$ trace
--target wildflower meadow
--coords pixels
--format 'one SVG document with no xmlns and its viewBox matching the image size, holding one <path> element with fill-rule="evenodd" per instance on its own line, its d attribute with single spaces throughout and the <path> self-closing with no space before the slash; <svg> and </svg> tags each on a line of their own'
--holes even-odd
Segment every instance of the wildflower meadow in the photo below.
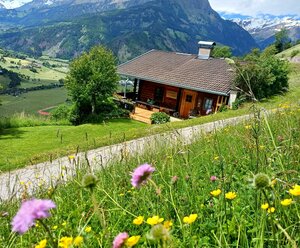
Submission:
<svg viewBox="0 0 300 248">
<path fill-rule="evenodd" d="M 300 107 L 286 104 L 281 109 L 268 114 L 256 110 L 252 119 L 236 126 L 229 126 L 198 138 L 196 142 L 188 145 L 178 140 L 173 146 L 158 145 L 155 150 L 149 150 L 139 156 L 128 156 L 97 172 L 91 171 L 87 163 L 72 180 L 49 187 L 42 187 L 33 195 L 27 194 L 25 186 L 22 199 L 9 201 L 1 204 L 0 211 L 1 224 L 0 229 L 0 246 L 12 248 L 33 247 L 37 248 L 56 247 L 111 247 L 115 248 L 126 247 L 252 247 L 270 248 L 299 247 L 300 241 L 300 155 Z"/>
</svg>

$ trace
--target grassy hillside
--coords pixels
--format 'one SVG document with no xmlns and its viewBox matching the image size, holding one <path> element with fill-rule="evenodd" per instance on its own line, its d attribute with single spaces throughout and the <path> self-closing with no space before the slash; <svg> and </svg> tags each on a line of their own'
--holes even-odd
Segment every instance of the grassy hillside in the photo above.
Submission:
<svg viewBox="0 0 300 248">
<path fill-rule="evenodd" d="M 66 73 L 68 69 L 68 62 L 60 62 L 53 60 L 49 59 L 36 59 L 30 58 L 22 59 L 4 56 L 3 57 L 5 61 L 0 61 L 0 66 L 7 69 L 24 75 L 30 77 L 31 81 L 37 80 L 44 81 L 57 81 L 62 78 L 64 78 Z M 38 72 L 33 72 L 28 68 L 31 64 L 35 64 L 37 66 L 33 66 Z M 43 65 L 44 61 L 49 63 L 49 68 Z M 53 67 L 50 67 L 55 64 L 58 68 Z M 3 55 L 0 49 L 0 56 Z"/>
<path fill-rule="evenodd" d="M 10 146 L 2 151 L 0 159 L 0 170 L 12 169 L 30 164 L 33 156 L 33 162 L 47 161 L 50 156 L 54 158 L 72 153 L 81 142 L 82 136 L 75 136 L 78 131 L 82 132 L 87 131 L 89 137 L 93 136 L 97 143 L 88 143 L 89 145 L 83 145 L 82 148 L 89 149 L 120 142 L 124 139 L 124 133 L 126 133 L 125 139 L 128 140 L 147 135 L 171 130 L 205 123 L 245 114 L 251 113 L 252 105 L 249 103 L 244 105 L 241 109 L 234 111 L 233 110 L 199 118 L 158 126 L 139 125 L 129 121 L 124 120 L 124 128 L 120 128 L 121 132 L 117 132 L 108 140 L 109 131 L 103 132 L 95 132 L 92 130 L 101 130 L 107 126 L 99 125 L 92 125 L 92 129 L 84 125 L 79 127 L 67 126 L 57 126 L 53 127 L 43 126 L 37 128 L 25 127 L 18 127 L 13 129 L 0 132 L 0 147 L 6 147 L 9 140 Z M 10 98 L 0 106 L 0 111 L 8 111 L 18 108 L 20 112 L 27 103 L 29 109 L 33 112 L 41 108 L 51 106 L 57 104 L 65 99 L 65 94 L 61 88 L 57 90 L 50 90 L 38 92 L 31 92 L 32 96 L 25 99 L 14 98 L 9 102 Z M 300 64 L 294 64 L 290 76 L 290 91 L 284 95 L 275 96 L 263 102 L 257 103 L 255 107 L 262 108 L 271 109 L 298 103 L 300 96 Z M 58 130 L 63 134 L 63 146 L 60 141 L 56 136 L 56 131 L 49 132 L 49 129 Z M 42 147 L 37 147 L 35 143 L 40 142 L 42 136 L 48 140 Z M 112 130 L 118 129 L 118 122 L 110 123 Z M 133 126 L 136 127 L 130 131 L 125 131 Z M 19 134 L 16 136 L 10 135 L 10 132 Z M 42 95 L 40 94 L 47 94 L 47 92 L 53 95 Z M 60 93 L 62 97 L 56 100 Z M 50 99 L 46 103 L 44 99 Z M 15 154 L 13 158 L 11 154 Z M 36 99 L 36 101 L 29 100 Z"/>
<path fill-rule="evenodd" d="M 37 111 L 51 106 L 56 106 L 60 104 L 65 102 L 67 98 L 67 91 L 63 88 L 58 88 L 54 89 L 42 90 L 37 91 L 33 91 L 26 93 L 19 95 L 21 96 L 0 95 L 2 105 L 0 105 L 0 116 L 11 116 L 16 113 L 24 112 L 28 114 L 37 114 Z"/>
<path fill-rule="evenodd" d="M 296 53 L 295 51 L 299 51 L 296 56 L 300 56 L 300 44 L 297 45 L 292 47 L 278 54 L 277 56 L 285 58 L 289 58 L 291 57 L 293 52 Z"/>
<path fill-rule="evenodd" d="M 31 90 L 31 88 L 40 86 L 53 87 L 58 84 L 60 79 L 64 79 L 68 70 L 69 63 L 67 60 L 55 59 L 45 56 L 37 59 L 35 58 L 31 58 L 25 55 L 9 51 L 0 50 L 0 67 L 16 73 L 20 75 L 21 81 L 20 85 L 17 85 L 16 94 L 6 95 L 0 95 L 0 100 L 2 101 L 2 105 L 0 105 L 0 116 L 11 116 L 16 113 L 24 112 L 28 114 L 36 114 L 38 110 L 63 103 L 67 98 L 65 90 L 56 88 L 52 89 L 47 89 L 35 91 L 31 91 L 28 93 L 18 93 L 18 88 Z M 2 74 L 0 77 L 0 85 L 2 85 L 4 89 L 9 89 L 8 86 L 11 80 L 7 75 Z"/>
<path fill-rule="evenodd" d="M 59 243 L 69 242 L 76 245 L 80 239 L 82 248 L 99 247 L 112 247 L 113 240 L 120 233 L 127 232 L 131 238 L 126 240 L 128 247 L 160 247 L 184 248 L 189 247 L 220 247 L 229 248 L 234 247 L 251 248 L 267 247 L 296 248 L 300 241 L 299 177 L 300 163 L 299 149 L 300 137 L 300 119 L 299 108 L 290 108 L 278 112 L 266 119 L 260 118 L 235 127 L 229 127 L 201 138 L 192 145 L 173 144 L 173 147 L 158 145 L 155 150 L 147 150 L 144 155 L 134 157 L 123 162 L 113 161 L 110 167 L 106 167 L 97 174 L 97 185 L 91 190 L 86 187 L 94 182 L 80 166 L 73 181 L 54 187 L 41 188 L 34 194 L 34 198 L 51 199 L 57 206 L 51 212 L 51 216 L 42 222 L 48 227 L 48 232 L 39 222 L 22 236 L 11 233 L 11 222 L 22 201 L 12 201 L 0 205 L 0 211 L 3 215 L 0 235 L 3 247 L 33 247 L 46 238 L 48 247 L 54 247 Z M 135 168 L 144 163 L 148 163 L 155 168 L 150 181 L 146 181 L 149 174 L 141 173 L 141 181 L 146 183 L 139 188 L 133 188 L 131 184 L 131 174 Z M 23 187 L 23 199 L 29 199 L 27 192 L 27 184 L 20 182 Z M 43 185 L 43 175 L 37 175 L 39 185 Z M 65 169 L 59 179 L 65 180 Z M 53 238 L 53 246 L 49 237 Z"/>
</svg>

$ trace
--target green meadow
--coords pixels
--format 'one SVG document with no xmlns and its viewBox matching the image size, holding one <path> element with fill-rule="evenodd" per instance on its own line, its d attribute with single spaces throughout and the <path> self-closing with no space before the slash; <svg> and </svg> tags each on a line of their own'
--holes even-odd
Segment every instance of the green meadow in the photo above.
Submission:
<svg viewBox="0 0 300 248">
<path fill-rule="evenodd" d="M 168 147 L 159 142 L 154 150 L 146 150 L 144 154 L 127 156 L 121 161 L 112 161 L 111 165 L 104 168 L 96 174 L 96 178 L 90 175 L 89 167 L 84 164 L 75 164 L 78 169 L 75 177 L 66 183 L 62 183 L 57 187 L 43 187 L 43 175 L 39 175 L 40 188 L 33 196 L 42 199 L 50 199 L 57 205 L 51 212 L 51 216 L 33 226 L 24 235 L 18 235 L 12 232 L 11 221 L 20 206 L 20 201 L 5 202 L 0 207 L 2 215 L 0 231 L 0 241 L 3 247 L 81 247 L 112 247 L 113 241 L 118 234 L 123 233 L 122 247 L 190 247 L 297 248 L 300 241 L 299 231 L 300 227 L 300 182 L 299 178 L 300 110 L 299 106 L 276 111 L 267 118 L 256 112 L 257 118 L 240 125 L 231 127 L 206 135 L 190 145 L 185 145 L 179 141 Z M 152 173 L 142 175 L 140 182 L 145 182 L 138 188 L 132 187 L 131 182 L 132 173 L 136 167 L 147 162 L 156 170 Z M 23 198 L 27 198 L 27 185 L 20 182 L 23 187 Z M 61 178 L 64 182 L 63 170 Z"/>
<path fill-rule="evenodd" d="M 41 90 L 35 91 L 31 91 L 27 93 L 22 94 L 18 96 L 4 95 L 0 96 L 1 103 L 0 108 L 0 116 L 8 117 L 13 115 L 17 113 L 36 114 L 37 116 L 37 111 L 52 106 L 56 106 L 65 102 L 67 98 L 67 91 L 63 88 L 57 88 L 53 89 Z"/>
<path fill-rule="evenodd" d="M 62 125 L 48 120 L 44 118 L 33 117 L 27 121 L 25 117 L 14 117 L 3 120 L 1 126 L 8 126 L 12 127 L 0 131 L 0 147 L 6 147 L 1 151 L 0 162 L 0 170 L 4 171 L 19 168 L 34 163 L 45 161 L 74 153 L 79 148 L 80 151 L 118 143 L 125 140 L 131 140 L 136 138 L 177 129 L 206 123 L 214 121 L 251 113 L 254 104 L 248 103 L 237 110 L 230 110 L 212 115 L 184 121 L 171 123 L 164 125 L 153 125 L 151 126 L 130 120 L 114 120 L 107 125 L 102 123 L 97 125 L 81 125 L 77 127 L 71 126 L 66 122 Z M 10 97 L 4 98 L 3 104 L 0 108 L 0 113 L 10 113 L 15 109 L 35 114 L 37 110 L 63 103 L 66 98 L 66 92 L 62 89 L 54 89 L 27 93 L 23 95 L 31 94 L 31 96 L 24 99 L 20 98 Z M 300 64 L 292 65 L 290 76 L 290 88 L 289 92 L 283 95 L 276 96 L 264 101 L 255 104 L 256 108 L 272 109 L 299 103 L 300 95 Z M 89 136 L 89 140 L 85 141 L 85 135 Z M 59 139 L 62 134 L 62 143 Z M 48 98 L 47 102 L 43 100 Z M 59 131 L 59 137 L 56 136 Z M 15 133 L 19 135 L 10 135 Z"/>
</svg>

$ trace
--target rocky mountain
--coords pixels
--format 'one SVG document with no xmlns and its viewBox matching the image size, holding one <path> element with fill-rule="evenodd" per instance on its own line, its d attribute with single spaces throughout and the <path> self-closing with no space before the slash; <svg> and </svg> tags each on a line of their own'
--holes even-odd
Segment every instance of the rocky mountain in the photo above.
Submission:
<svg viewBox="0 0 300 248">
<path fill-rule="evenodd" d="M 104 4 L 99 6 L 99 1 L 91 0 L 70 0 L 68 4 L 45 8 L 32 10 L 23 16 L 18 13 L 18 18 L 10 17 L 9 21 L 14 20 L 14 24 L 20 27 L 0 33 L 0 46 L 11 49 L 37 55 L 45 54 L 65 58 L 71 58 L 75 56 L 97 44 L 103 44 L 111 48 L 118 56 L 121 61 L 125 61 L 151 49 L 159 49 L 192 53 L 197 53 L 197 40 L 213 40 L 220 44 L 231 46 L 235 54 L 243 54 L 248 52 L 253 48 L 257 46 L 250 34 L 235 23 L 222 19 L 210 6 L 208 0 L 158 0 L 154 1 L 144 0 L 100 0 Z"/>
<path fill-rule="evenodd" d="M 249 32 L 260 46 L 261 48 L 265 48 L 267 46 L 271 44 L 275 41 L 275 34 L 279 31 L 284 28 L 288 30 L 289 37 L 292 41 L 296 41 L 300 39 L 300 17 L 290 16 L 280 16 L 282 17 L 267 15 L 263 15 L 254 18 L 252 17 L 246 17 L 242 18 L 242 17 L 230 19 L 235 22 Z"/>
</svg>

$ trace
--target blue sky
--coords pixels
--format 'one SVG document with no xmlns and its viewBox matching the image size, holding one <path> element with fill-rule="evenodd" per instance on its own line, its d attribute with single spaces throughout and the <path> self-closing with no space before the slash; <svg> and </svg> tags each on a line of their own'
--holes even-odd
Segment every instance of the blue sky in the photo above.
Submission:
<svg viewBox="0 0 300 248">
<path fill-rule="evenodd" d="M 244 15 L 256 16 L 260 14 L 283 15 L 296 15 L 300 17 L 300 0 L 209 0 L 210 3 L 213 9 L 219 12 L 232 13 Z"/>
</svg>

